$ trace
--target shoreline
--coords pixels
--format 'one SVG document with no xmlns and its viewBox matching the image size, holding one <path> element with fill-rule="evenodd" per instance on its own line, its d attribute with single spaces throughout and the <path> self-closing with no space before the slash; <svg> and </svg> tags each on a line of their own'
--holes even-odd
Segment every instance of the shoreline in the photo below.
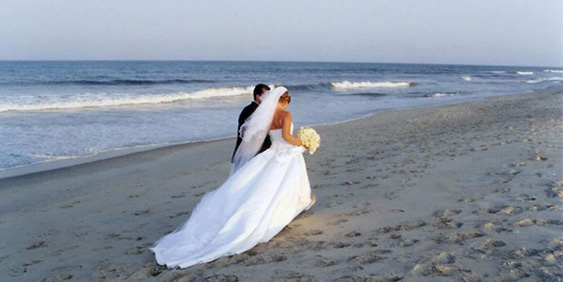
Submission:
<svg viewBox="0 0 563 282">
<path fill-rule="evenodd" d="M 97 152 L 91 155 L 48 160 L 26 165 L 0 170 L 0 180 L 5 179 L 39 173 L 47 172 L 107 160 L 127 156 L 133 154 L 143 153 L 170 147 L 184 146 L 192 144 L 203 144 L 210 142 L 229 140 L 234 140 L 236 136 L 227 136 L 206 140 L 192 141 L 188 141 L 176 143 L 137 145 L 139 146 L 110 149 Z M 411 110 L 426 108 L 437 108 L 447 106 L 478 102 L 499 97 L 518 95 L 524 95 L 538 92 L 547 91 L 557 87 L 549 87 L 545 89 L 536 91 L 515 93 L 505 95 L 486 97 L 475 97 L 472 99 L 435 105 L 421 105 L 409 107 L 402 107 L 390 109 L 383 109 L 358 117 L 330 123 L 325 123 L 306 125 L 301 125 L 315 127 L 337 125 L 369 118 L 380 113 L 389 112 Z"/>
</svg>

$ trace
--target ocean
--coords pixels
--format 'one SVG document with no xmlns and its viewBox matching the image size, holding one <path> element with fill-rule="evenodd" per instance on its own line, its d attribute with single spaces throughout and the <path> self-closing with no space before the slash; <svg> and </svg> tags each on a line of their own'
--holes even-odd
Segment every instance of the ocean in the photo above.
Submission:
<svg viewBox="0 0 563 282">
<path fill-rule="evenodd" d="M 561 86 L 563 79 L 563 69 L 546 67 L 523 67 L 357 63 L 169 61 L 168 61 L 1 61 L 0 66 L 0 171 L 55 160 L 87 157 L 98 153 L 128 148 L 202 141 L 235 136 L 238 114 L 243 107 L 251 102 L 253 86 L 258 83 L 286 86 L 293 95 L 289 110 L 293 112 L 295 126 L 333 123 L 359 118 L 384 110 L 408 108 L 457 103 L 494 96 L 514 94 Z"/>
</svg>

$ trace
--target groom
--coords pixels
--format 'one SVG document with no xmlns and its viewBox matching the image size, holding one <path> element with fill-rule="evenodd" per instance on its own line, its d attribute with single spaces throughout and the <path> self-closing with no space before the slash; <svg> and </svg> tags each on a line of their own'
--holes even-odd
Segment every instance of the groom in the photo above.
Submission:
<svg viewBox="0 0 563 282">
<path fill-rule="evenodd" d="M 243 109 L 239 116 L 238 121 L 237 139 L 235 148 L 231 159 L 231 163 L 233 162 L 234 156 L 238 148 L 242 142 L 242 139 L 239 132 L 241 127 L 244 123 L 254 112 L 258 107 L 261 101 L 261 96 L 265 93 L 271 88 L 264 84 L 259 84 L 255 86 L 253 93 L 253 101 Z M 263 152 L 268 149 L 271 145 L 271 141 L 269 136 L 267 135 L 258 153 L 258 154 Z"/>
</svg>

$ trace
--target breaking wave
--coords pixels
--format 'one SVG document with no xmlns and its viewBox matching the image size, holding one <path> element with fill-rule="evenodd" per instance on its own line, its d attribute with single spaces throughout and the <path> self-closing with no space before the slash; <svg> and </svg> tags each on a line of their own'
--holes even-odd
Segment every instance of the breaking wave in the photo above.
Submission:
<svg viewBox="0 0 563 282">
<path fill-rule="evenodd" d="M 331 82 L 330 85 L 332 88 L 341 89 L 351 89 L 374 88 L 388 88 L 405 87 L 409 87 L 415 84 L 411 82 L 372 82 L 368 81 L 362 82 L 357 82 L 343 81 L 341 82 Z"/>
<path fill-rule="evenodd" d="M 534 73 L 535 72 L 521 71 L 517 71 L 516 73 L 520 75 L 533 75 Z"/>
<path fill-rule="evenodd" d="M 58 96 L 52 97 L 48 96 L 40 97 L 35 97 L 35 100 L 19 101 L 16 103 L 10 103 L 0 102 L 0 112 L 15 111 L 33 111 L 46 110 L 69 109 L 101 107 L 129 106 L 132 105 L 153 104 L 170 103 L 185 100 L 235 96 L 251 94 L 254 87 L 250 86 L 248 87 L 236 87 L 212 88 L 191 92 L 183 92 L 163 94 L 115 94 L 101 93 L 83 94 L 70 97 L 64 97 Z"/>
<path fill-rule="evenodd" d="M 428 94 L 424 95 L 424 97 L 429 98 L 445 97 L 450 96 L 455 96 L 455 93 L 449 93 L 443 92 L 445 93 L 438 92 L 436 93 Z"/>
<path fill-rule="evenodd" d="M 541 78 L 533 80 L 529 80 L 525 82 L 531 84 L 538 83 L 546 82 L 553 81 L 551 82 L 558 81 L 563 81 L 563 77 L 551 77 L 547 78 Z"/>
</svg>

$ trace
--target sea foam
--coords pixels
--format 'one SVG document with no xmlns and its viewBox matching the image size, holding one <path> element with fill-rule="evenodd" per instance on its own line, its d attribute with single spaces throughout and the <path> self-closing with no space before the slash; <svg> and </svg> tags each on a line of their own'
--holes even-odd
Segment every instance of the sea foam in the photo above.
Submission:
<svg viewBox="0 0 563 282">
<path fill-rule="evenodd" d="M 523 71 L 517 71 L 516 73 L 520 75 L 533 75 L 534 73 L 535 72 Z"/>
<path fill-rule="evenodd" d="M 547 78 L 541 78 L 533 80 L 529 80 L 525 82 L 531 84 L 545 82 L 553 81 L 551 82 L 558 81 L 563 81 L 563 77 L 551 77 Z"/>
<path fill-rule="evenodd" d="M 0 112 L 15 111 L 35 111 L 46 110 L 69 109 L 100 107 L 110 107 L 149 104 L 154 104 L 169 103 L 186 100 L 236 96 L 243 95 L 248 95 L 252 93 L 254 87 L 250 86 L 248 87 L 236 87 L 210 88 L 192 92 L 182 92 L 163 94 L 122 94 L 92 93 L 84 94 L 68 97 L 54 97 L 47 100 L 34 97 L 35 99 L 30 101 L 6 102 L 0 102 Z"/>
<path fill-rule="evenodd" d="M 369 81 L 361 82 L 357 82 L 344 81 L 340 82 L 330 82 L 331 87 L 339 89 L 351 89 L 374 88 L 388 88 L 405 87 L 409 87 L 414 84 L 411 82 L 373 82 Z"/>
<path fill-rule="evenodd" d="M 442 97 L 455 96 L 455 94 L 453 93 L 442 93 L 439 92 L 431 94 L 427 94 L 423 97 L 429 98 L 433 98 L 433 97 L 437 98 L 438 97 Z"/>
</svg>

